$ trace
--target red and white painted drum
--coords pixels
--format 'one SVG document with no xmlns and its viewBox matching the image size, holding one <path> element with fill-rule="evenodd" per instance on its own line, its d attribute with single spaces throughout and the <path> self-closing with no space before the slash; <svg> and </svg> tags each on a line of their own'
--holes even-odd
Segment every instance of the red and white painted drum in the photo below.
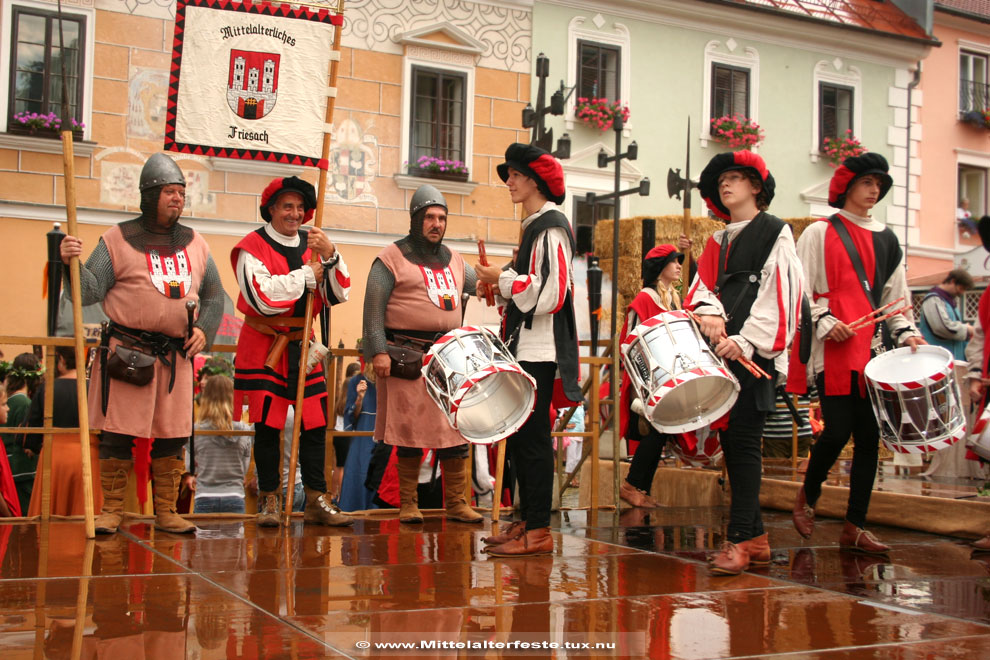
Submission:
<svg viewBox="0 0 990 660">
<path fill-rule="evenodd" d="M 625 369 L 630 376 L 635 395 L 643 401 L 647 419 L 661 433 L 680 433 L 694 430 L 713 423 L 729 410 L 736 401 L 740 387 L 732 373 L 712 351 L 698 328 L 684 311 L 676 310 L 661 313 L 639 324 L 624 340 L 621 349 Z"/>
<path fill-rule="evenodd" d="M 965 436 L 966 428 L 961 396 L 954 374 L 952 354 L 947 350 L 939 346 L 922 345 L 914 353 L 909 346 L 888 351 L 870 360 L 863 371 L 880 429 L 880 437 L 890 450 L 901 453 L 928 453 L 947 448 Z"/>
<path fill-rule="evenodd" d="M 973 424 L 972 434 L 968 438 L 966 444 L 967 448 L 983 460 L 990 461 L 990 407 L 987 407 Z"/>
<path fill-rule="evenodd" d="M 698 467 L 716 467 L 722 465 L 723 451 L 720 444 L 718 432 L 712 430 L 708 425 L 691 432 L 674 435 L 674 441 L 669 443 L 669 447 L 674 455 L 687 465 Z"/>
<path fill-rule="evenodd" d="M 440 408 L 453 428 L 471 443 L 490 444 L 505 438 L 519 429 L 532 413 L 536 398 L 536 381 L 525 372 L 498 338 L 490 331 L 482 327 L 467 326 L 450 331 L 436 341 L 425 356 L 422 372 L 429 395 Z"/>
</svg>

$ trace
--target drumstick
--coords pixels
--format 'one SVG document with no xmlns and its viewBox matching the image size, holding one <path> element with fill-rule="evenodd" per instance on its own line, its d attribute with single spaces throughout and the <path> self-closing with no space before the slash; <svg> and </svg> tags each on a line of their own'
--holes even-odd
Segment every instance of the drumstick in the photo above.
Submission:
<svg viewBox="0 0 990 660">
<path fill-rule="evenodd" d="M 875 315 L 904 300 L 903 296 L 874 310 L 863 316 L 847 324 L 851 328 L 860 324 Z"/>
<path fill-rule="evenodd" d="M 757 378 L 765 378 L 770 379 L 770 376 L 755 363 L 741 355 L 737 360 L 742 366 L 748 370 L 751 374 Z M 690 310 L 684 310 L 694 322 L 700 325 L 700 320 L 696 314 Z M 723 332 L 722 338 L 726 338 L 726 336 Z M 712 349 L 715 347 L 709 344 Z"/>
<path fill-rule="evenodd" d="M 850 329 L 857 331 L 874 323 L 880 323 L 892 317 L 903 313 L 911 309 L 912 305 L 905 305 L 905 306 L 894 311 L 872 320 L 867 320 L 855 325 L 849 325 Z"/>
<path fill-rule="evenodd" d="M 494 294 L 492 285 L 488 283 L 479 281 L 477 285 L 485 297 L 486 303 L 489 307 L 495 306 Z M 479 263 L 483 266 L 488 266 L 490 265 L 487 258 L 484 241 L 482 238 L 478 240 Z"/>
</svg>

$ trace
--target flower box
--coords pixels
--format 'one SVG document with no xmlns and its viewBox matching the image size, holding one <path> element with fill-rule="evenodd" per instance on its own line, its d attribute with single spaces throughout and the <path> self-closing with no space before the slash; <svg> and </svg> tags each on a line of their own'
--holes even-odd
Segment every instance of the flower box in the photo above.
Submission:
<svg viewBox="0 0 990 660">
<path fill-rule="evenodd" d="M 459 181 L 467 181 L 469 175 L 467 171 L 461 172 L 440 171 L 410 166 L 407 169 L 407 173 L 412 176 L 442 180 Z"/>
<path fill-rule="evenodd" d="M 759 144 L 765 137 L 763 129 L 754 121 L 750 118 L 735 116 L 724 116 L 710 119 L 710 133 L 712 141 L 721 142 L 733 149 L 748 149 Z"/>
<path fill-rule="evenodd" d="M 455 160 L 447 160 L 429 156 L 422 156 L 413 163 L 406 162 L 407 171 L 409 175 L 427 178 L 455 181 L 467 181 L 469 174 L 467 167 L 463 162 Z"/>
<path fill-rule="evenodd" d="M 846 158 L 862 155 L 868 151 L 852 133 L 851 128 L 841 136 L 836 138 L 826 137 L 821 148 L 822 153 L 829 162 L 829 165 L 834 168 L 838 168 Z"/>
<path fill-rule="evenodd" d="M 616 116 L 621 116 L 624 124 L 629 119 L 630 113 L 629 107 L 620 100 L 610 101 L 606 98 L 595 98 L 577 97 L 574 112 L 576 118 L 591 127 L 602 131 L 606 131 L 612 128 Z"/>
<path fill-rule="evenodd" d="M 62 120 L 53 112 L 46 114 L 22 112 L 13 115 L 12 121 L 8 124 L 8 133 L 19 135 L 28 135 L 42 138 L 59 139 L 62 131 Z M 70 119 L 74 140 L 82 139 L 82 130 L 86 125 L 74 119 Z"/>
<path fill-rule="evenodd" d="M 980 129 L 990 129 L 990 109 L 980 111 L 978 110 L 973 110 L 963 113 L 960 119 L 962 121 Z"/>
</svg>

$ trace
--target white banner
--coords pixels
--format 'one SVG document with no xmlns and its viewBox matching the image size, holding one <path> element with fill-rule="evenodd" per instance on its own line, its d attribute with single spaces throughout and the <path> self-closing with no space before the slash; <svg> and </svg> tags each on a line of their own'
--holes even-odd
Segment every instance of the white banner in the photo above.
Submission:
<svg viewBox="0 0 990 660">
<path fill-rule="evenodd" d="M 218 0 L 180 0 L 177 7 L 165 142 L 167 150 L 211 156 L 253 159 L 316 166 L 322 154 L 329 66 L 335 26 L 342 17 L 304 7 L 265 3 L 231 3 Z"/>
</svg>

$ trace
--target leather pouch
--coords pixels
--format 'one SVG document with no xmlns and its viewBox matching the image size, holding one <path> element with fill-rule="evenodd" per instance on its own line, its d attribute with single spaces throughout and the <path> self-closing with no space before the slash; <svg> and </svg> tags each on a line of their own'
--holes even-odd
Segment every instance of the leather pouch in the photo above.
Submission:
<svg viewBox="0 0 990 660">
<path fill-rule="evenodd" d="M 407 346 L 399 346 L 388 344 L 387 349 L 391 364 L 390 367 L 390 376 L 411 380 L 415 380 L 421 377 L 421 372 L 424 353 Z"/>
<path fill-rule="evenodd" d="M 154 376 L 154 369 L 157 358 L 153 355 L 132 347 L 117 345 L 107 362 L 107 372 L 110 377 L 137 386 L 144 386 L 151 382 Z"/>
</svg>

